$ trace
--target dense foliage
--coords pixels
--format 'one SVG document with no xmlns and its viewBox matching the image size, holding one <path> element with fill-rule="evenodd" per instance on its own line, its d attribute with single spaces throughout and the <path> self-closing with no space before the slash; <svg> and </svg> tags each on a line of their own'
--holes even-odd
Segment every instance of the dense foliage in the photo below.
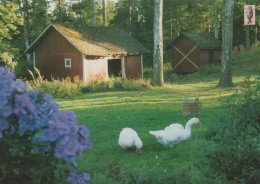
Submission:
<svg viewBox="0 0 260 184">
<path fill-rule="evenodd" d="M 18 16 L 18 10 L 14 3 L 10 2 L 2 2 L 0 0 L 0 50 L 0 66 L 7 66 L 14 69 L 15 63 L 13 59 L 18 57 L 19 50 L 18 49 L 13 41 L 14 37 L 15 39 L 19 33 L 18 28 L 19 25 L 21 25 L 22 21 L 21 17 Z"/>
<path fill-rule="evenodd" d="M 83 151 L 91 147 L 91 143 L 88 138 L 90 132 L 85 125 L 77 125 L 77 119 L 73 111 L 59 111 L 59 105 L 54 102 L 51 95 L 44 93 L 40 93 L 34 90 L 28 91 L 28 86 L 22 81 L 15 81 L 15 76 L 8 68 L 1 67 L 0 70 L 0 147 L 0 182 L 3 183 L 56 183 L 64 181 L 67 176 L 68 183 L 84 183 L 91 178 L 87 173 L 80 174 L 76 174 L 73 168 L 76 166 L 76 157 L 82 154 Z M 70 170 L 72 175 L 67 174 Z"/>
<path fill-rule="evenodd" d="M 247 80 L 243 87 L 244 92 L 242 96 L 237 94 L 230 97 L 225 102 L 228 108 L 229 116 L 214 120 L 211 128 L 210 138 L 214 140 L 215 144 L 211 148 L 208 153 L 208 158 L 210 162 L 210 166 L 220 175 L 225 176 L 227 180 L 233 183 L 246 183 L 248 184 L 260 182 L 260 165 L 259 161 L 260 139 L 260 95 L 260 81 L 254 82 Z"/>
</svg>

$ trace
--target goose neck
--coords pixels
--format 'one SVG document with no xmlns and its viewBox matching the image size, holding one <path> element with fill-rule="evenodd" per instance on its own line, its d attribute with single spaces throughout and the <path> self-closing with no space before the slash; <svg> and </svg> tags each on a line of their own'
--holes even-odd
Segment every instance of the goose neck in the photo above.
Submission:
<svg viewBox="0 0 260 184">
<path fill-rule="evenodd" d="M 185 127 L 185 130 L 189 132 L 191 132 L 191 128 L 192 124 L 191 122 L 188 122 Z"/>
</svg>

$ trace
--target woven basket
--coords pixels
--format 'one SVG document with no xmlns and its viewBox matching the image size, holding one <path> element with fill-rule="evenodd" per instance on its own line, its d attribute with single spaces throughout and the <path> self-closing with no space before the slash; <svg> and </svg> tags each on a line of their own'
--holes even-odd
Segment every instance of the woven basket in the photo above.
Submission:
<svg viewBox="0 0 260 184">
<path fill-rule="evenodd" d="M 182 106 L 183 116 L 199 116 L 201 113 L 201 108 L 202 104 L 200 103 L 198 98 L 196 98 L 194 102 L 186 101 L 182 103 Z"/>
</svg>

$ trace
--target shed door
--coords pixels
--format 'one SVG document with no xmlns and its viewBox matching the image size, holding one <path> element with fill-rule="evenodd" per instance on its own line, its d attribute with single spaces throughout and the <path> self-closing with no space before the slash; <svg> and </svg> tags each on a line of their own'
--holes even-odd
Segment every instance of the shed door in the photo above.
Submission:
<svg viewBox="0 0 260 184">
<path fill-rule="evenodd" d="M 209 51 L 209 56 L 208 61 L 209 65 L 213 65 L 214 63 L 214 51 L 212 50 Z"/>
</svg>

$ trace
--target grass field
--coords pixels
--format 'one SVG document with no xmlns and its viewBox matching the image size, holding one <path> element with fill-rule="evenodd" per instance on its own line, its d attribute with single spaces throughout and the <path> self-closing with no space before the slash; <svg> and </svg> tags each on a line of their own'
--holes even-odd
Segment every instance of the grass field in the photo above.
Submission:
<svg viewBox="0 0 260 184">
<path fill-rule="evenodd" d="M 259 63 L 260 60 L 258 54 L 253 60 L 247 61 L 245 54 L 236 59 L 234 55 L 234 59 L 238 63 L 234 65 L 233 81 L 237 87 L 224 89 L 216 88 L 219 79 L 218 66 L 210 70 L 206 69 L 200 72 L 172 81 L 168 78 L 164 87 L 154 87 L 145 91 L 128 91 L 87 93 L 68 99 L 55 99 L 60 105 L 62 110 L 74 110 L 76 114 L 80 124 L 86 124 L 90 131 L 90 138 L 93 143 L 93 147 L 78 158 L 78 170 L 90 173 L 92 178 L 90 183 L 137 183 L 133 178 L 143 179 L 147 183 L 187 183 L 200 183 L 200 170 L 196 167 L 204 157 L 204 151 L 212 144 L 211 140 L 208 140 L 206 135 L 212 125 L 212 119 L 222 116 L 226 114 L 226 110 L 223 105 L 224 98 L 235 93 L 240 92 L 240 85 L 246 77 L 254 78 L 259 77 L 260 69 Z M 182 109 L 181 105 L 184 96 L 193 101 L 197 96 L 202 104 L 202 112 L 199 118 L 204 126 L 193 125 L 192 130 L 192 135 L 190 140 L 181 143 L 172 149 L 167 149 L 157 142 L 155 138 L 147 132 L 151 130 L 157 130 L 162 129 L 172 123 L 177 122 L 185 125 L 190 118 L 182 116 Z M 130 127 L 136 130 L 143 143 L 143 153 L 132 152 L 128 152 L 120 148 L 118 144 L 118 137 L 121 129 L 125 127 Z M 169 71 L 165 71 L 166 75 L 170 75 Z M 244 62 L 248 63 L 246 66 Z M 169 178 L 173 179 L 171 182 Z"/>
</svg>

